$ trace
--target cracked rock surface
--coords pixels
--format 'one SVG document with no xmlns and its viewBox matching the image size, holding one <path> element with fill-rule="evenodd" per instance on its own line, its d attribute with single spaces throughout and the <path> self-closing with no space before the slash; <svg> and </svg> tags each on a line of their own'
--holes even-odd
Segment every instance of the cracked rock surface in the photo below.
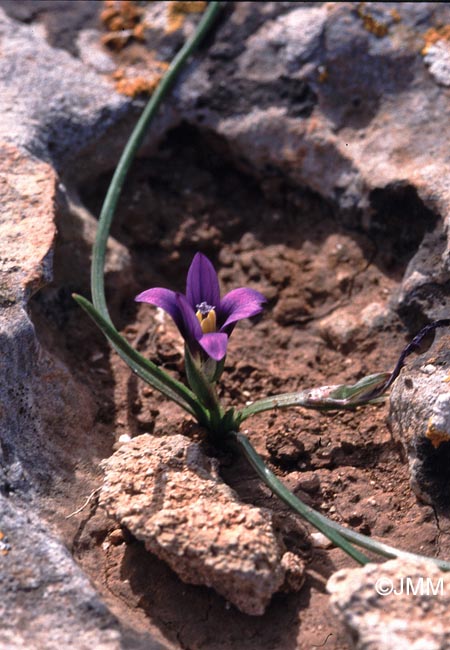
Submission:
<svg viewBox="0 0 450 650">
<path fill-rule="evenodd" d="M 298 588 L 302 585 L 303 563 L 292 552 L 286 553 L 283 543 L 275 529 L 270 511 L 244 504 L 219 477 L 215 462 L 203 453 L 199 444 L 181 435 L 168 435 L 158 438 L 148 435 L 142 435 L 123 445 L 110 459 L 103 461 L 105 477 L 100 496 L 100 503 L 109 515 L 128 528 L 136 538 L 145 543 L 146 548 L 165 561 L 187 583 L 210 586 L 245 613 L 255 615 L 262 615 L 273 594 L 281 589 L 288 571 L 290 584 Z"/>
</svg>

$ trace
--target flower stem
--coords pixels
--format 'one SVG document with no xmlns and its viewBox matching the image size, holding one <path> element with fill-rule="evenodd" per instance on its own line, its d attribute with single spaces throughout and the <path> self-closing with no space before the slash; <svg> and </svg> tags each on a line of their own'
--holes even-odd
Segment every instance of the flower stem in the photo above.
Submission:
<svg viewBox="0 0 450 650">
<path fill-rule="evenodd" d="M 111 344 L 133 372 L 139 375 L 142 379 L 197 418 L 198 422 L 204 425 L 208 423 L 205 410 L 193 394 L 185 385 L 171 377 L 164 371 L 149 360 L 145 358 L 127 342 L 125 338 L 121 336 L 110 322 L 103 318 L 91 303 L 80 295 L 73 294 L 74 300 L 83 308 L 105 335 Z"/>
<path fill-rule="evenodd" d="M 93 248 L 93 252 L 91 272 L 91 288 L 94 306 L 106 320 L 111 320 L 106 302 L 104 287 L 104 270 L 107 241 L 112 221 L 123 186 L 130 167 L 147 131 L 148 127 L 156 113 L 162 101 L 176 80 L 186 61 L 194 52 L 211 27 L 224 3 L 213 1 L 208 6 L 195 32 L 179 51 L 171 63 L 166 73 L 154 92 L 136 125 L 124 149 L 116 168 L 104 201 L 100 215 L 96 238 Z"/>
<path fill-rule="evenodd" d="M 183 407 L 186 411 L 194 415 L 201 424 L 209 422 L 207 411 L 192 392 L 185 386 L 171 377 L 132 348 L 113 326 L 105 299 L 104 272 L 107 242 L 111 225 L 122 189 L 128 172 L 137 151 L 142 142 L 148 128 L 162 101 L 175 81 L 188 58 L 196 49 L 213 23 L 223 3 L 211 1 L 196 30 L 177 54 L 148 103 L 136 125 L 126 145 L 116 168 L 105 198 L 102 208 L 92 253 L 91 286 L 93 305 L 77 297 L 77 302 L 85 309 L 105 334 L 114 348 L 135 374 Z"/>
</svg>

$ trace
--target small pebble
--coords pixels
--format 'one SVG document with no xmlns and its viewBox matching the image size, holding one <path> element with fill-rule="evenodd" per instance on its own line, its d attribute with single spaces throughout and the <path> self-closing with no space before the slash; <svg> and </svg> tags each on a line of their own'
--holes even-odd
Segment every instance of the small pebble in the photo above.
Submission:
<svg viewBox="0 0 450 650">
<path fill-rule="evenodd" d="M 108 538 L 110 543 L 115 546 L 117 546 L 125 542 L 123 531 L 121 528 L 117 528 L 110 533 Z"/>
<path fill-rule="evenodd" d="M 325 535 L 320 532 L 315 532 L 311 534 L 312 545 L 316 548 L 327 549 L 332 548 L 333 544 Z"/>
</svg>

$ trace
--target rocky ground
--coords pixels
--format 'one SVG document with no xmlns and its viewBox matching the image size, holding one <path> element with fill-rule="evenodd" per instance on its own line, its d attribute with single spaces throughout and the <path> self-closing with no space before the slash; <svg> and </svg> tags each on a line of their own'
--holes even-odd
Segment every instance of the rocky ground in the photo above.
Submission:
<svg viewBox="0 0 450 650">
<path fill-rule="evenodd" d="M 148 92 L 199 17 L 163 2 L 122 5 L 122 14 L 98 14 L 111 6 L 93 2 L 2 2 L 1 18 L 2 178 L 1 338 L 3 373 L 0 382 L 2 433 L 0 452 L 0 555 L 5 628 L 0 631 L 0 647 L 72 648 L 311 649 L 387 648 L 382 629 L 395 629 L 395 648 L 407 648 L 432 628 L 427 648 L 448 647 L 448 593 L 416 601 L 418 610 L 393 596 L 373 597 L 377 575 L 399 579 L 408 569 L 393 566 L 358 570 L 341 552 L 326 546 L 264 488 L 244 461 L 202 444 L 202 435 L 182 412 L 132 376 L 70 297 L 73 290 L 89 296 L 90 252 L 98 213 L 116 161 Z M 242 285 L 260 290 L 269 300 L 263 316 L 233 332 L 221 388 L 223 402 L 239 406 L 265 395 L 334 383 L 351 383 L 372 372 L 391 370 L 403 346 L 424 323 L 448 316 L 449 265 L 447 219 L 450 196 L 446 180 L 449 98 L 449 7 L 440 3 L 267 3 L 229 3 L 208 42 L 192 61 L 154 125 L 126 185 L 113 228 L 106 281 L 113 320 L 135 347 L 182 380 L 182 343 L 172 323 L 132 298 L 151 285 L 183 290 L 187 267 L 198 249 L 210 257 L 218 271 L 223 291 Z M 248 435 L 275 473 L 303 500 L 339 522 L 404 549 L 431 556 L 450 557 L 448 510 L 448 333 L 439 330 L 435 343 L 407 365 L 386 403 L 340 414 L 296 410 L 262 415 L 248 421 Z M 113 18 L 131 21 L 121 33 L 111 28 Z M 178 450 L 173 463 L 167 455 L 165 440 Z M 193 535 L 172 534 L 184 521 Z M 425 622 L 412 627 L 420 609 Z M 217 502 L 227 514 L 219 521 Z"/>
</svg>

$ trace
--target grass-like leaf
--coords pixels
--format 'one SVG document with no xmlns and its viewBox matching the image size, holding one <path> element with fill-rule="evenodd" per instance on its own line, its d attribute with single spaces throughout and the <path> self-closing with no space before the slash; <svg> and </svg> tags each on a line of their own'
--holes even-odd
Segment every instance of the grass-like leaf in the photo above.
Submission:
<svg viewBox="0 0 450 650">
<path fill-rule="evenodd" d="M 322 411 L 330 410 L 351 409 L 363 404 L 372 403 L 381 396 L 380 387 L 384 387 L 391 373 L 377 373 L 366 377 L 351 385 L 340 385 L 326 386 L 294 393 L 285 393 L 258 400 L 242 409 L 240 413 L 240 422 L 253 415 L 269 410 L 296 407 L 300 407 Z"/>
<path fill-rule="evenodd" d="M 441 570 L 450 571 L 450 562 L 436 558 L 422 556 L 398 549 L 344 527 L 312 509 L 287 489 L 285 485 L 277 478 L 265 464 L 246 436 L 240 433 L 232 432 L 230 438 L 234 444 L 245 457 L 265 484 L 282 500 L 312 525 L 324 534 L 327 538 L 360 563 L 364 564 L 371 561 L 351 545 L 353 544 L 385 558 L 396 558 L 408 560 L 425 560 L 433 563 L 438 566 Z"/>
</svg>

